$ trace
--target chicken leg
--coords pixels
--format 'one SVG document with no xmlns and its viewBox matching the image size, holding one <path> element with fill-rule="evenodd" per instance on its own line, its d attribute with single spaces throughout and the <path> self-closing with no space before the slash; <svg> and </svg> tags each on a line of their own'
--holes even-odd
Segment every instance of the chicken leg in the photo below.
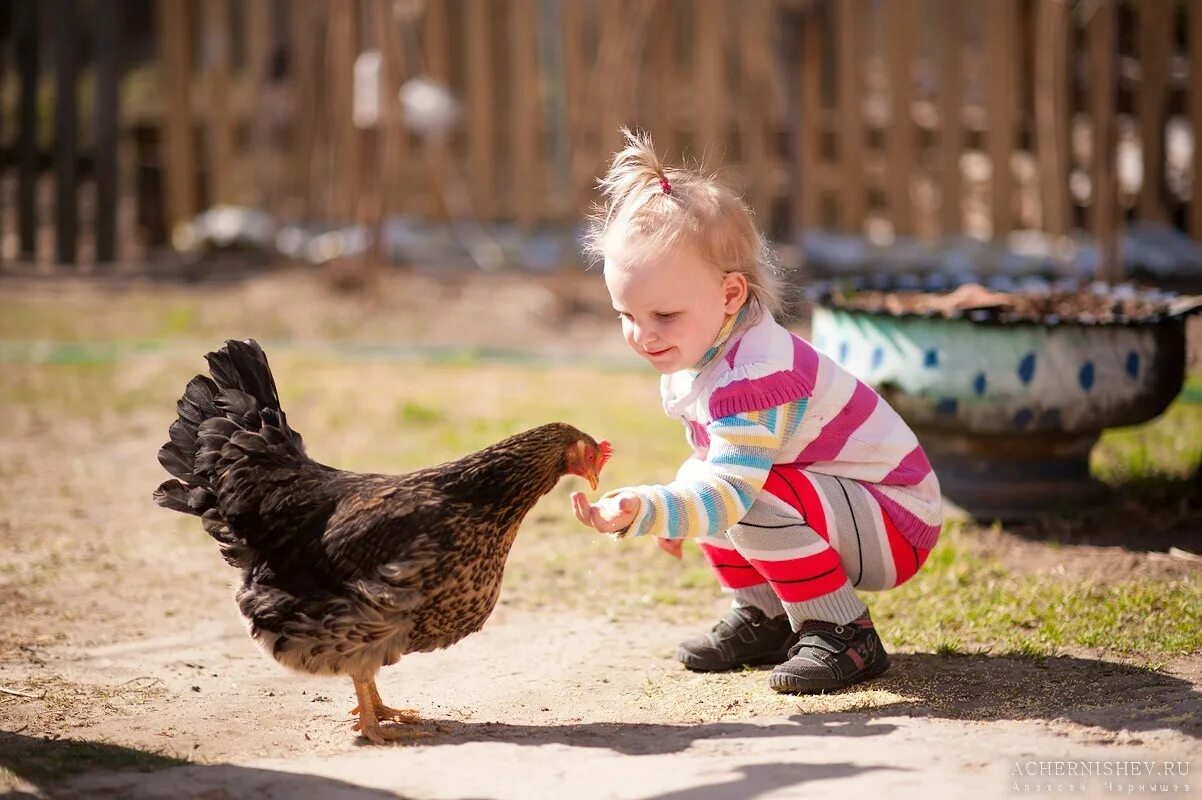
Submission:
<svg viewBox="0 0 1202 800">
<path fill-rule="evenodd" d="M 425 732 L 392 727 L 385 728 L 380 725 L 381 719 L 405 723 L 419 722 L 421 718 L 414 709 L 394 709 L 385 705 L 380 697 L 374 678 L 366 680 L 354 680 L 358 704 L 351 712 L 360 718 L 351 728 L 361 732 L 364 737 L 377 744 L 382 744 L 387 741 L 405 738 L 417 738 L 430 735 Z"/>
</svg>

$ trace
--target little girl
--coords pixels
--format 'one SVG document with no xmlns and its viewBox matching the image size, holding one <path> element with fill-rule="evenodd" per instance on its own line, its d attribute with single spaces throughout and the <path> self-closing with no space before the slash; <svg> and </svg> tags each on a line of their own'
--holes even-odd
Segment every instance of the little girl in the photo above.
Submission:
<svg viewBox="0 0 1202 800">
<path fill-rule="evenodd" d="M 661 165 L 648 136 L 623 131 L 626 142 L 600 185 L 606 200 L 590 226 L 587 249 L 604 263 L 604 278 L 628 344 L 660 373 L 664 412 L 683 421 L 692 452 L 671 484 L 619 488 L 592 505 L 581 492 L 571 496 L 577 519 L 603 533 L 660 536 L 660 546 L 679 557 L 681 539 L 695 537 L 723 587 L 735 595 L 731 612 L 707 633 L 682 642 L 676 656 L 690 669 L 712 671 L 759 663 L 776 664 L 769 682 L 777 691 L 800 693 L 842 688 L 885 672 L 890 662 L 857 590 L 888 590 L 910 579 L 924 563 L 939 534 L 942 516 L 939 483 L 912 431 L 877 393 L 776 321 L 781 289 L 765 242 L 744 202 L 710 175 Z"/>
</svg>

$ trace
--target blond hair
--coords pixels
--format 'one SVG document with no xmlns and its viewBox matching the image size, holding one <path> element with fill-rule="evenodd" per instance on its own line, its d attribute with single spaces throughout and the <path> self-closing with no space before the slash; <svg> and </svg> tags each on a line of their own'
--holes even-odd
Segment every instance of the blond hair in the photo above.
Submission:
<svg viewBox="0 0 1202 800">
<path fill-rule="evenodd" d="M 746 203 L 715 175 L 700 169 L 666 166 L 657 155 L 649 134 L 620 129 L 626 146 L 615 154 L 607 173 L 598 183 L 603 199 L 591 217 L 585 234 L 585 252 L 593 262 L 616 257 L 627 266 L 658 256 L 684 241 L 693 244 L 704 260 L 723 274 L 738 272 L 745 276 L 750 294 L 767 311 L 777 315 L 782 308 L 783 278 L 769 246 Z"/>
</svg>

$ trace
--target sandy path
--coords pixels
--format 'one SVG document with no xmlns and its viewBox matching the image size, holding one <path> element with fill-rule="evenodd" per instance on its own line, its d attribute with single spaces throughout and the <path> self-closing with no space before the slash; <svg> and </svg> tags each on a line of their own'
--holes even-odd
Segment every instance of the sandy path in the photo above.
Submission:
<svg viewBox="0 0 1202 800">
<path fill-rule="evenodd" d="M 856 796 L 961 797 L 967 789 L 986 797 L 1012 795 L 1014 781 L 1031 786 L 1050 780 L 1013 775 L 1016 762 L 1053 759 L 1092 760 L 1188 761 L 1202 755 L 1202 696 L 1193 680 L 1165 673 L 1108 674 L 1103 664 L 1080 658 L 1030 662 L 998 658 L 977 661 L 901 654 L 891 672 L 871 691 L 802 699 L 772 694 L 762 670 L 706 677 L 681 670 L 670 660 L 672 645 L 687 629 L 659 622 L 631 624 L 578 614 L 501 611 L 482 632 L 443 652 L 411 657 L 382 673 L 381 690 L 387 702 L 415 707 L 431 720 L 418 728 L 431 735 L 401 746 L 369 747 L 349 731 L 350 682 L 291 676 L 257 651 L 231 613 L 169 637 L 90 648 L 49 647 L 43 658 L 66 685 L 94 688 L 113 708 L 70 736 L 186 755 L 202 764 L 150 773 L 92 773 L 59 786 L 23 789 L 56 797 L 153 798 L 532 798 L 763 798 L 817 796 L 834 790 Z M 1036 695 L 1073 691 L 1063 714 L 997 708 L 1026 683 Z M 1086 788 L 1103 796 L 1120 781 L 1117 777 L 1085 778 Z M 129 685 L 148 688 L 133 701 L 99 690 Z M 976 697 L 961 696 L 961 677 L 977 681 Z"/>
</svg>

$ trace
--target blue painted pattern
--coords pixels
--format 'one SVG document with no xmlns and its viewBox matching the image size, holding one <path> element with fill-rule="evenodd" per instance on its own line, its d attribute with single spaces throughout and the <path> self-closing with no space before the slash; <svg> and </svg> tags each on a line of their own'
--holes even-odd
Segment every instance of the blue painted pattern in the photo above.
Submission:
<svg viewBox="0 0 1202 800">
<path fill-rule="evenodd" d="M 1036 357 L 1034 353 L 1027 353 L 1022 359 L 1019 364 L 1018 371 L 1018 376 L 1024 385 L 1029 384 L 1034 377 L 1036 365 Z"/>
<path fill-rule="evenodd" d="M 1127 374 L 1132 378 L 1138 378 L 1139 374 L 1140 362 L 1139 354 L 1134 351 L 1130 351 L 1126 357 L 1125 368 Z"/>
<path fill-rule="evenodd" d="M 1088 391 L 1093 387 L 1095 378 L 1095 370 L 1092 362 L 1086 361 L 1080 368 L 1078 379 L 1079 383 L 1084 390 Z"/>
</svg>

